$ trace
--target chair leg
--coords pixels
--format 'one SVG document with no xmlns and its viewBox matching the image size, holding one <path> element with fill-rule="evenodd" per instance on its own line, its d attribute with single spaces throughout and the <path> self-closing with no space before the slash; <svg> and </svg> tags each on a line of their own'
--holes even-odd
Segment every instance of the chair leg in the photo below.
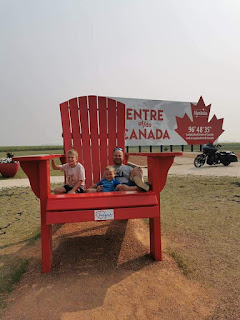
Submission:
<svg viewBox="0 0 240 320">
<path fill-rule="evenodd" d="M 151 218 L 149 219 L 150 227 L 150 252 L 155 261 L 162 261 L 161 241 L 161 231 L 160 218 Z"/>
<path fill-rule="evenodd" d="M 52 227 L 51 225 L 41 224 L 41 238 L 42 258 L 42 272 L 45 273 L 49 272 L 51 271 L 52 259 Z"/>
</svg>

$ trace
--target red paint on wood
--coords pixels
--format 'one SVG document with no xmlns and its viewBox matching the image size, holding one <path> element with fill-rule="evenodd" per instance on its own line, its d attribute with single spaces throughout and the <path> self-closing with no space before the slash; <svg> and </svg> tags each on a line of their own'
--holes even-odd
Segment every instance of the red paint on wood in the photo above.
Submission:
<svg viewBox="0 0 240 320">
<path fill-rule="evenodd" d="M 151 218 L 149 219 L 150 235 L 150 252 L 152 256 L 156 261 L 160 261 L 162 260 L 161 237 L 161 226 L 160 217 L 156 217 L 158 218 Z"/>
<path fill-rule="evenodd" d="M 125 150 L 125 105 L 119 102 L 117 102 L 117 138 L 116 147 L 121 147 L 125 152 L 124 148 Z"/>
<path fill-rule="evenodd" d="M 75 211 L 47 211 L 46 216 L 46 220 L 47 224 L 71 223 L 79 222 L 94 221 L 94 210 L 77 210 Z M 147 209 L 143 207 L 139 207 L 137 213 L 136 217 L 136 208 L 124 208 L 124 211 L 122 208 L 114 209 L 114 220 L 130 219 L 143 218 L 158 217 L 158 206 L 152 206 Z"/>
<path fill-rule="evenodd" d="M 100 141 L 100 145 L 101 171 L 101 175 L 103 175 L 104 169 L 108 164 L 108 155 L 109 149 L 108 151 L 107 136 L 107 109 L 106 105 L 107 101 L 105 97 L 98 97 L 99 117 L 99 127 Z"/>
<path fill-rule="evenodd" d="M 30 156 L 32 155 L 28 156 L 24 156 L 14 157 L 13 160 L 15 161 L 19 161 L 21 167 L 29 179 L 31 187 L 33 191 L 38 198 L 40 198 L 40 175 L 39 170 L 40 162 L 48 162 L 48 160 L 61 157 L 63 155 L 36 155 Z"/>
<path fill-rule="evenodd" d="M 72 126 L 73 147 L 78 153 L 78 160 L 81 164 L 82 162 L 82 147 L 81 134 L 79 117 L 79 113 L 78 102 L 77 98 L 76 98 L 69 100 L 70 110 L 70 114 Z M 65 150 L 65 154 L 67 151 L 69 150 Z"/>
<path fill-rule="evenodd" d="M 83 164 L 85 168 L 86 174 L 86 187 L 89 188 L 92 184 L 92 165 L 90 149 L 90 134 L 88 125 L 89 125 L 88 104 L 87 97 L 80 97 L 79 100 L 80 118 L 82 129 L 82 135 L 83 155 Z"/>
<path fill-rule="evenodd" d="M 51 270 L 52 260 L 52 226 L 46 224 L 46 209 L 47 199 L 50 195 L 50 182 L 49 165 L 49 161 L 41 161 L 39 164 L 39 175 L 40 193 L 40 197 L 41 219 L 41 239 L 42 261 L 42 269 L 43 273 L 48 272 Z"/>
<path fill-rule="evenodd" d="M 28 162 L 28 166 L 30 162 L 35 162 L 57 158 L 63 157 L 66 155 L 58 154 L 53 154 L 51 155 L 35 155 L 23 156 L 13 157 L 13 160 L 16 161 L 20 161 L 21 163 L 26 162 Z"/>
<path fill-rule="evenodd" d="M 101 177 L 100 168 L 100 162 L 99 147 L 99 143 L 98 122 L 98 116 L 97 101 L 97 97 L 95 96 L 90 96 L 89 99 L 89 106 L 90 122 L 91 142 L 92 159 L 93 175 L 93 180 L 95 183 L 99 182 Z"/>
<path fill-rule="evenodd" d="M 39 175 L 39 163 L 38 161 L 32 162 L 24 162 L 20 161 L 21 168 L 22 168 L 25 173 L 28 177 L 30 182 L 31 187 L 35 195 L 39 198 L 40 198 L 40 194 Z"/>
<path fill-rule="evenodd" d="M 66 154 L 66 151 L 72 149 L 72 138 L 70 122 L 69 113 L 68 101 L 61 104 L 60 105 L 60 109 L 62 122 L 63 134 L 63 138 L 64 150 Z"/>
<path fill-rule="evenodd" d="M 83 210 L 89 209 L 108 208 L 113 208 L 138 207 L 142 207 L 153 206 L 158 204 L 156 196 L 153 192 L 143 193 L 137 192 L 134 194 L 128 194 L 128 192 L 123 192 L 119 195 L 117 194 L 121 192 L 106 192 L 102 193 L 97 193 L 97 196 L 93 193 L 89 193 L 77 195 L 55 195 L 48 199 L 47 206 L 48 211 L 74 210 L 78 210 L 80 208 Z"/>
<path fill-rule="evenodd" d="M 117 144 L 116 139 L 116 118 L 117 120 L 116 113 L 116 101 L 112 99 L 108 99 L 108 134 L 109 152 L 109 163 L 112 164 L 112 153 Z"/>
</svg>

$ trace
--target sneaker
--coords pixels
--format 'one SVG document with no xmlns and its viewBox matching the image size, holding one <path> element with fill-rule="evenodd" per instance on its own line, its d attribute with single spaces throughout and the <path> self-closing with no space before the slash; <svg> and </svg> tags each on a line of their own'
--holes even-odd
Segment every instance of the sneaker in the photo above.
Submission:
<svg viewBox="0 0 240 320">
<path fill-rule="evenodd" d="M 150 186 L 149 183 L 147 183 L 143 182 L 141 178 L 137 176 L 133 177 L 133 180 L 137 187 L 141 189 L 143 191 L 148 191 L 150 190 Z"/>
<path fill-rule="evenodd" d="M 149 186 L 149 191 L 152 189 L 151 184 L 149 182 L 145 182 L 145 184 Z"/>
</svg>

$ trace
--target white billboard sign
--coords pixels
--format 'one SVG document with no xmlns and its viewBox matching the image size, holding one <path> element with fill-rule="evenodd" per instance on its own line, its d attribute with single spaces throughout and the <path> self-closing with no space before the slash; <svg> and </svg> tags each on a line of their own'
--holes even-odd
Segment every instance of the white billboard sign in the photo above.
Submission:
<svg viewBox="0 0 240 320">
<path fill-rule="evenodd" d="M 217 120 L 215 115 L 209 123 L 208 118 L 211 105 L 207 106 L 206 107 L 201 96 L 198 103 L 141 99 L 136 99 L 111 97 L 111 98 L 124 104 L 126 108 L 126 146 L 173 145 L 202 144 L 210 141 L 214 142 L 223 131 L 222 128 L 223 119 Z"/>
</svg>

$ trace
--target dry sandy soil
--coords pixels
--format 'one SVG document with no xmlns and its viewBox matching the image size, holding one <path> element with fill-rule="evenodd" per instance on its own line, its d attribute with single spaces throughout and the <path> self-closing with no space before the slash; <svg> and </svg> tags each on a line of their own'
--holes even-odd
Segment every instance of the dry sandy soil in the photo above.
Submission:
<svg viewBox="0 0 240 320">
<path fill-rule="evenodd" d="M 149 255 L 149 241 L 148 228 L 142 220 L 131 220 L 127 221 L 119 221 L 94 223 L 68 224 L 60 227 L 55 231 L 53 240 L 54 254 L 54 266 L 50 274 L 41 274 L 40 240 L 36 242 L 34 246 L 18 248 L 18 254 L 22 257 L 32 258 L 27 271 L 8 298 L 8 306 L 2 320 L 40 320 L 44 319 L 57 320 L 87 320 L 96 319 L 100 320 L 129 319 L 194 320 L 198 320 L 210 318 L 217 304 L 218 293 L 209 288 L 201 286 L 196 282 L 187 279 L 178 268 L 175 262 L 166 252 L 167 240 L 163 238 L 163 262 L 154 262 Z M 137 165 L 145 165 L 144 160 Z"/>
<path fill-rule="evenodd" d="M 174 261 L 165 251 L 166 244 L 163 240 L 163 262 L 154 262 L 149 255 L 149 245 L 148 228 L 142 220 L 73 224 L 64 225 L 54 233 L 54 266 L 50 274 L 41 274 L 40 267 L 40 246 L 39 242 L 27 249 L 23 248 L 19 251 L 20 256 L 31 257 L 31 263 L 27 272 L 8 299 L 8 307 L 2 320 L 38 320 L 43 319 L 60 320 L 123 319 L 144 319 L 183 320 L 204 319 L 212 314 L 216 304 L 216 293 L 207 288 L 187 279 L 181 272 Z"/>
</svg>

